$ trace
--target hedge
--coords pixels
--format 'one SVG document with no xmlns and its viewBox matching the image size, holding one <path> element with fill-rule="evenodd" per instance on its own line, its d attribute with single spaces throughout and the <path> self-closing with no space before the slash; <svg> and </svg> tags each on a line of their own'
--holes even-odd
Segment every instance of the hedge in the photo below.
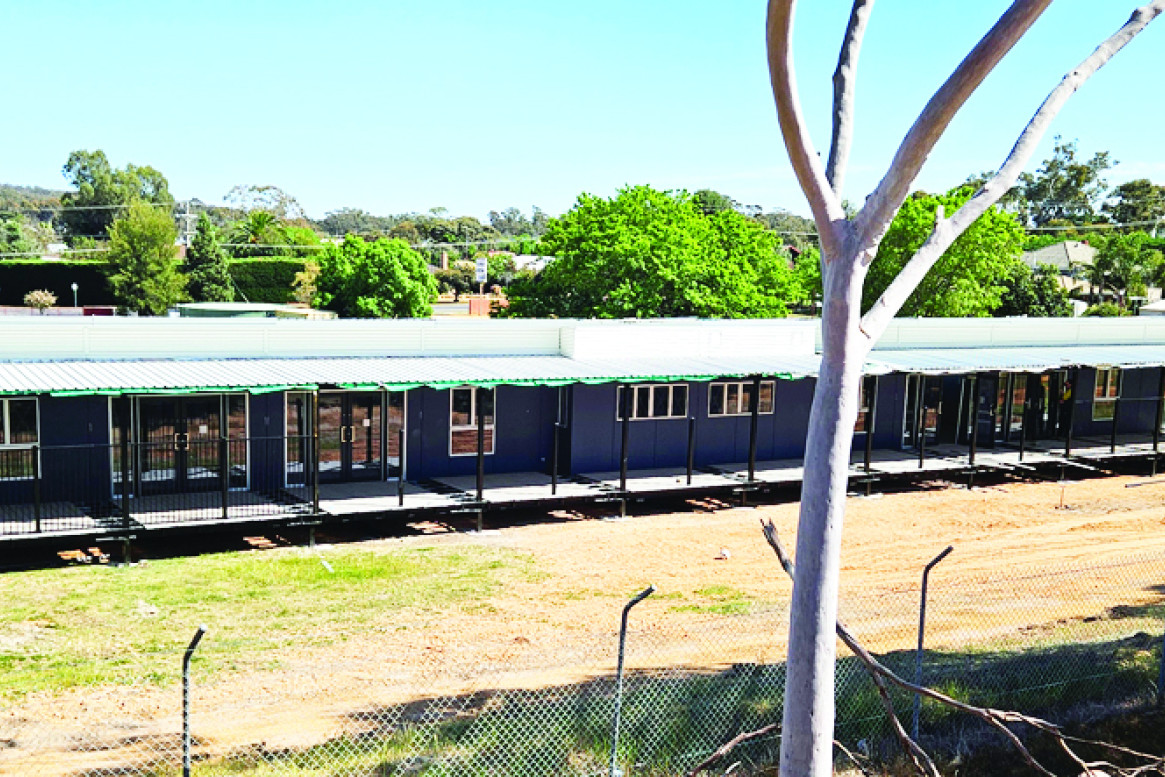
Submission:
<svg viewBox="0 0 1165 777">
<path fill-rule="evenodd" d="M 0 305 L 22 306 L 25 293 L 43 288 L 56 295 L 58 306 L 70 306 L 74 303 L 71 284 L 76 283 L 78 287 L 78 301 L 80 305 L 112 305 L 116 304 L 108 284 L 109 262 L 102 260 L 65 260 L 12 259 L 0 261 Z"/>
<path fill-rule="evenodd" d="M 291 301 L 293 290 L 292 286 L 296 273 L 304 271 L 305 259 L 289 257 L 267 257 L 263 258 L 234 259 L 230 261 L 229 269 L 236 286 L 236 301 L 243 301 L 271 303 L 285 303 Z"/>
</svg>

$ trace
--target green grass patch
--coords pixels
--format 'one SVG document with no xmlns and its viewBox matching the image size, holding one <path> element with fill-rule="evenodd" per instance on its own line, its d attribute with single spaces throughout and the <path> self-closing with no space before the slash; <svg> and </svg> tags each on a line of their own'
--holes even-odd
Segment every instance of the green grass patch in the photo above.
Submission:
<svg viewBox="0 0 1165 777">
<path fill-rule="evenodd" d="M 195 659 L 203 675 L 235 667 L 239 671 L 267 665 L 266 651 L 290 645 L 323 645 L 342 640 L 347 634 L 397 628 L 401 611 L 482 611 L 490 595 L 508 580 L 527 579 L 538 574 L 530 557 L 498 549 L 461 547 L 378 551 L 354 548 L 330 549 L 325 556 L 333 571 L 329 571 L 315 554 L 302 550 L 232 553 L 159 560 L 127 568 L 96 566 L 17 572 L 0 576 L 0 596 L 6 605 L 0 613 L 0 696 L 10 698 L 34 691 L 103 683 L 139 682 L 145 677 L 168 683 L 177 677 L 179 666 L 176 659 L 199 624 L 206 624 L 210 633 Z"/>
<path fill-rule="evenodd" d="M 668 612 L 725 615 L 740 615 L 749 613 L 758 602 L 743 592 L 725 585 L 712 585 L 693 591 L 694 596 L 699 597 L 701 601 L 675 605 L 668 608 Z"/>
</svg>

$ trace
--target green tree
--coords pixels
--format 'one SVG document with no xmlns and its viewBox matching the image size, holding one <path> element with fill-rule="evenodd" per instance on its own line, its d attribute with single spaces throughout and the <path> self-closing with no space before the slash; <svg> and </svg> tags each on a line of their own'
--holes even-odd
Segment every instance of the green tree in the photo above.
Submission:
<svg viewBox="0 0 1165 777">
<path fill-rule="evenodd" d="M 1095 238 L 1093 242 L 1097 250 L 1088 274 L 1089 281 L 1099 289 L 1112 291 L 1117 306 L 1123 310 L 1128 307 L 1128 297 L 1132 295 L 1144 295 L 1147 286 L 1158 278 L 1162 271 L 1163 261 L 1161 252 L 1147 246 L 1148 235 L 1142 232 L 1128 233 L 1114 233 L 1103 238 Z"/>
<path fill-rule="evenodd" d="M 1021 261 L 1014 261 L 998 281 L 1004 287 L 999 307 L 993 311 L 993 316 L 1064 317 L 1072 314 L 1067 291 L 1060 285 L 1058 270 L 1052 265 L 1042 264 L 1034 271 Z"/>
<path fill-rule="evenodd" d="M 1025 173 L 1020 176 L 1019 190 L 1021 194 L 1019 205 L 1021 214 L 1027 222 L 1037 227 L 1044 227 L 1058 222 L 1067 224 L 1082 225 L 1094 223 L 1101 219 L 1098 207 L 1107 189 L 1103 174 L 1114 165 L 1108 152 L 1098 152 L 1089 160 L 1085 161 L 1077 156 L 1076 141 L 1066 142 L 1056 136 L 1053 157 L 1044 161 L 1035 174 Z"/>
<path fill-rule="evenodd" d="M 6 257 L 2 255 L 35 255 L 40 253 L 47 244 L 48 237 L 39 225 L 29 224 L 19 213 L 9 218 L 0 220 L 0 259 L 17 257 Z"/>
<path fill-rule="evenodd" d="M 174 203 L 166 178 L 153 167 L 129 164 L 122 170 L 113 169 L 103 151 L 78 150 L 71 153 L 63 169 L 63 174 L 77 190 L 63 194 L 60 201 L 63 207 L 59 217 L 60 223 L 71 243 L 78 238 L 104 239 L 112 223 L 126 212 L 126 206 L 136 200 L 142 200 L 168 210 Z"/>
<path fill-rule="evenodd" d="M 992 207 L 960 235 L 910 296 L 901 309 L 901 316 L 942 317 L 987 316 L 1000 305 L 1004 288 L 999 282 L 1013 262 L 1018 261 L 1022 251 L 1024 232 L 1016 217 Z M 863 293 L 862 308 L 867 311 L 920 248 L 933 231 L 937 209 L 941 205 L 946 213 L 954 213 L 975 193 L 972 187 L 962 186 L 944 195 L 915 194 L 906 200 L 894 218 L 881 243 L 870 267 Z"/>
<path fill-rule="evenodd" d="M 228 255 L 221 245 L 218 230 L 204 212 L 199 217 L 195 233 L 186 256 L 186 269 L 189 280 L 188 291 L 194 301 L 229 302 L 234 300 L 234 287 L 228 267 Z"/>
<path fill-rule="evenodd" d="M 1136 179 L 1119 185 L 1109 194 L 1113 201 L 1104 205 L 1103 209 L 1117 224 L 1128 225 L 1143 229 L 1151 225 L 1153 229 L 1165 216 L 1165 186 L 1156 185 L 1147 179 Z"/>
<path fill-rule="evenodd" d="M 737 209 L 738 203 L 732 198 L 710 189 L 702 189 L 696 191 L 692 196 L 697 207 L 706 215 L 710 215 L 725 211 Z"/>
<path fill-rule="evenodd" d="M 328 246 L 319 256 L 320 271 L 316 279 L 315 306 L 335 311 L 345 318 L 378 318 L 423 317 L 431 315 L 433 302 L 436 297 L 436 281 L 430 273 L 424 257 L 401 240 L 386 239 L 367 242 L 357 236 L 348 235 L 341 244 Z"/>
<path fill-rule="evenodd" d="M 125 216 L 115 221 L 109 228 L 109 257 L 113 271 L 109 279 L 111 289 L 123 309 L 149 315 L 162 315 L 174 304 L 185 299 L 186 278 L 179 270 L 175 242 L 179 232 L 168 210 L 137 199 L 131 203 Z"/>
<path fill-rule="evenodd" d="M 786 315 L 786 302 L 800 296 L 786 258 L 778 249 L 776 236 L 757 222 L 731 210 L 705 216 L 687 193 L 664 193 L 646 186 L 626 187 L 613 200 L 582 194 L 571 211 L 550 222 L 541 243 L 541 252 L 557 257 L 539 275 L 517 277 L 507 290 L 511 303 L 506 314 L 520 317 L 553 316 L 613 318 L 687 316 L 718 317 L 765 317 Z"/>
</svg>

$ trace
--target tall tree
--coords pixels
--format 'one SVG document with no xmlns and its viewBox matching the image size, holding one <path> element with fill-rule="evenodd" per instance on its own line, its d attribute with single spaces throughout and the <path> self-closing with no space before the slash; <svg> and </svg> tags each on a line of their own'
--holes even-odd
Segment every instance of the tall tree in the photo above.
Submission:
<svg viewBox="0 0 1165 777">
<path fill-rule="evenodd" d="M 174 304 L 185 299 L 186 278 L 179 270 L 176 242 L 178 229 L 169 211 L 137 199 L 129 205 L 125 216 L 115 221 L 109 229 L 109 256 L 113 271 L 109 279 L 111 289 L 122 307 L 126 310 L 151 315 L 162 315 Z"/>
<path fill-rule="evenodd" d="M 328 246 L 319 257 L 319 272 L 315 280 L 316 291 L 315 306 L 336 311 L 343 317 L 370 318 L 426 317 L 432 314 L 432 303 L 436 297 L 436 282 L 430 272 L 423 256 L 399 239 L 385 239 L 368 242 L 357 236 L 348 235 L 341 244 Z"/>
<path fill-rule="evenodd" d="M 900 314 L 905 316 L 944 317 L 988 316 L 1000 303 L 1004 288 L 999 281 L 1022 254 L 1024 231 L 1014 215 L 991 208 L 956 239 L 903 305 Z M 975 193 L 970 187 L 961 187 L 943 196 L 916 194 L 907 199 L 896 215 L 880 244 L 863 289 L 863 309 L 869 309 L 930 235 L 938 211 L 954 212 Z"/>
<path fill-rule="evenodd" d="M 1032 270 L 1022 261 L 1013 261 L 999 279 L 1003 289 L 1000 304 L 991 314 L 997 317 L 1016 316 L 1039 317 L 1062 317 L 1072 315 L 1067 291 L 1061 286 L 1057 269 L 1053 265 L 1044 264 Z"/>
<path fill-rule="evenodd" d="M 199 215 L 195 234 L 186 255 L 186 269 L 189 281 L 188 288 L 190 296 L 194 301 L 229 302 L 234 300 L 234 286 L 229 270 L 228 257 L 220 242 L 218 230 L 213 224 L 206 213 Z"/>
<path fill-rule="evenodd" d="M 1015 0 L 929 101 L 904 138 L 881 182 L 851 218 L 843 205 L 843 185 L 853 133 L 857 63 L 874 0 L 854 0 L 834 77 L 833 134 L 828 161 L 823 165 L 810 140 L 794 81 L 792 32 L 796 0 L 769 0 L 767 24 L 768 62 L 781 133 L 795 173 L 818 226 L 822 256 L 823 304 L 821 363 L 809 419 L 790 622 L 786 690 L 784 701 L 780 773 L 785 777 L 823 777 L 831 773 L 834 720 L 834 679 L 839 561 L 852 434 L 857 417 L 862 368 L 868 352 L 915 289 L 955 240 L 1014 185 L 1050 122 L 1078 87 L 1165 9 L 1165 0 L 1157 0 L 1137 10 L 1126 24 L 1064 78 L 1036 112 L 997 173 L 951 215 L 939 208 L 931 234 L 868 311 L 862 312 L 862 289 L 870 263 L 930 152 L 968 98 L 1049 5 L 1052 0 Z"/>
<path fill-rule="evenodd" d="M 1136 179 L 1121 184 L 1114 188 L 1110 195 L 1111 202 L 1104 204 L 1103 209 L 1118 225 L 1129 225 L 1129 229 L 1154 230 L 1165 217 L 1165 186 L 1157 185 L 1146 179 Z"/>
<path fill-rule="evenodd" d="M 104 239 L 112 223 L 126 212 L 126 207 L 137 199 L 167 209 L 173 206 L 174 200 L 168 189 L 168 182 L 162 174 L 152 167 L 129 164 L 122 170 L 113 169 L 103 151 L 78 150 L 71 153 L 63 169 L 63 174 L 77 190 L 61 196 L 62 211 L 59 216 L 60 223 L 71 243 L 78 238 Z"/>
<path fill-rule="evenodd" d="M 757 222 L 731 210 L 705 216 L 688 194 L 660 192 L 646 186 L 627 187 L 610 200 L 583 193 L 569 212 L 551 222 L 541 241 L 541 251 L 556 257 L 538 276 L 517 278 L 509 288 L 510 306 L 506 314 L 524 317 L 545 316 L 596 317 L 604 318 L 690 316 L 719 317 L 760 317 L 785 315 L 785 302 L 800 298 L 786 255 L 780 252 L 776 236 Z"/>
<path fill-rule="evenodd" d="M 1044 161 L 1035 173 L 1025 173 L 1020 176 L 1020 206 L 1023 213 L 1033 226 L 1040 227 L 1055 223 L 1082 225 L 1094 223 L 1099 220 L 1099 208 L 1108 187 L 1102 175 L 1114 165 L 1108 152 L 1099 152 L 1086 161 L 1078 157 L 1075 141 L 1064 142 L 1057 136 L 1052 158 Z"/>
<path fill-rule="evenodd" d="M 1161 252 L 1146 245 L 1149 236 L 1142 232 L 1128 233 L 1115 233 L 1103 238 L 1093 238 L 1098 249 L 1088 270 L 1089 281 L 1098 289 L 1112 291 L 1116 306 L 1123 310 L 1127 308 L 1129 295 L 1144 295 L 1148 285 L 1158 277 L 1164 264 Z"/>
</svg>

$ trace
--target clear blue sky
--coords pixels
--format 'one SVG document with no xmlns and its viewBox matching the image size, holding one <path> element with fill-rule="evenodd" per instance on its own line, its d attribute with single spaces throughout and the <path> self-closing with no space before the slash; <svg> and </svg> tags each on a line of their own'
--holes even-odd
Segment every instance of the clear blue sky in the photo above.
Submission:
<svg viewBox="0 0 1165 777">
<path fill-rule="evenodd" d="M 118 168 L 129 162 L 152 165 L 168 176 L 175 197 L 218 201 L 235 184 L 275 184 L 297 197 L 313 217 L 348 205 L 384 215 L 438 207 L 477 217 L 508 206 L 562 213 L 582 191 L 608 196 L 625 184 L 647 183 L 662 188 L 713 188 L 746 203 L 807 213 L 779 139 L 764 56 L 763 0 L 589 0 L 499 0 L 208 2 L 0 0 L 4 101 L 0 182 L 66 188 L 60 169 L 70 150 L 102 148 Z M 859 203 L 872 188 L 921 105 L 1008 3 L 997 0 L 882 0 L 876 6 L 861 61 L 856 143 L 846 195 Z M 1059 0 L 967 106 L 918 179 L 918 188 L 944 190 L 976 172 L 997 167 L 1034 109 L 1060 78 L 1128 17 L 1136 0 Z M 1109 183 L 1142 176 L 1165 183 L 1165 165 L 1159 141 L 1165 110 L 1156 89 L 1165 60 L 1165 20 L 1159 20 L 1074 97 L 1053 128 L 1087 154 L 1108 149 L 1119 162 Z M 797 45 L 800 92 L 820 153 L 828 153 L 830 78 L 850 3 L 806 0 L 798 5 Z M 1048 137 L 1036 162 L 1051 153 Z"/>
</svg>

